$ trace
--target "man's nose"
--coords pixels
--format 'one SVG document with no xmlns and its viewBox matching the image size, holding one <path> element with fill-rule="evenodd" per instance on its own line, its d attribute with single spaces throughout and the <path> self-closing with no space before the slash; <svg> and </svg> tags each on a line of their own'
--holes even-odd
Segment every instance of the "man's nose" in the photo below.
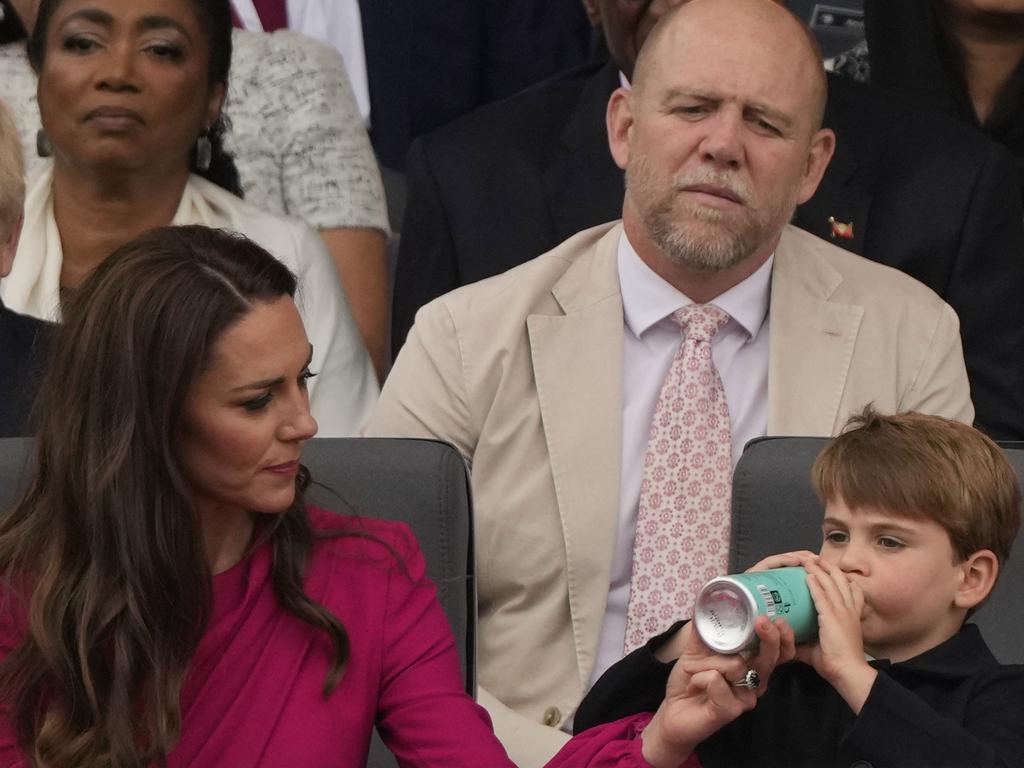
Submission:
<svg viewBox="0 0 1024 768">
<path fill-rule="evenodd" d="M 744 150 L 742 133 L 743 129 L 742 116 L 729 109 L 722 109 L 702 122 L 705 134 L 700 144 L 700 151 L 703 159 L 725 169 L 734 170 L 743 164 Z"/>
</svg>

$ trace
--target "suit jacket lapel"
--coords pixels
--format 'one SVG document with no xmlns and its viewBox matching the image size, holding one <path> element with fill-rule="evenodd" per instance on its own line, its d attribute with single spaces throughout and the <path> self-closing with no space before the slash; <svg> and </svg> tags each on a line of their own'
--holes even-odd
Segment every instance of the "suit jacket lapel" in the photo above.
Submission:
<svg viewBox="0 0 1024 768">
<path fill-rule="evenodd" d="M 596 642 L 605 608 L 618 515 L 621 438 L 621 401 L 623 316 L 615 257 L 620 227 L 615 227 L 599 241 L 594 250 L 579 256 L 551 291 L 565 315 L 531 315 L 527 321 L 538 397 L 562 526 L 566 557 L 569 600 L 581 679 L 585 684 L 595 661 Z"/>
<path fill-rule="evenodd" d="M 585 82 L 575 107 L 560 136 L 543 176 L 544 193 L 549 204 L 553 230 L 560 241 L 597 224 L 621 218 L 624 189 L 623 173 L 615 164 L 610 154 L 605 126 L 605 113 L 609 97 L 619 84 L 617 68 L 609 62 Z"/>
<path fill-rule="evenodd" d="M 831 435 L 838 429 L 847 414 L 838 414 L 864 309 L 860 305 L 842 304 L 829 299 L 842 281 L 842 276 L 817 250 L 815 242 L 797 230 L 787 227 L 776 250 L 773 270 L 770 317 L 769 405 L 768 434 L 811 435 Z"/>
</svg>

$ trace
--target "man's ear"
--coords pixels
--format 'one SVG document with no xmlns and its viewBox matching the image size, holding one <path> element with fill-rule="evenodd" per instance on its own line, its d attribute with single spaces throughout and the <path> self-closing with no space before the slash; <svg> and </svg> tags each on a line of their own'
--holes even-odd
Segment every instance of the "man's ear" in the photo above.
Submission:
<svg viewBox="0 0 1024 768">
<path fill-rule="evenodd" d="M 4 277 L 10 273 L 17 248 L 23 223 L 23 217 L 20 217 L 15 223 L 8 235 L 0 245 L 0 277 Z"/>
<path fill-rule="evenodd" d="M 836 140 L 835 133 L 830 129 L 824 128 L 817 131 L 811 139 L 804 173 L 797 200 L 798 204 L 805 202 L 814 194 L 834 153 Z"/>
<path fill-rule="evenodd" d="M 958 607 L 969 610 L 977 606 L 987 598 L 995 583 L 999 572 L 998 558 L 991 550 L 983 549 L 972 554 L 957 567 L 961 570 L 960 580 L 954 600 L 954 604 Z"/>
<path fill-rule="evenodd" d="M 602 20 L 600 9 L 597 0 L 582 0 L 585 11 L 590 24 L 595 27 L 599 26 L 601 24 Z"/>
<path fill-rule="evenodd" d="M 611 95 L 606 112 L 606 123 L 610 152 L 617 165 L 623 170 L 627 167 L 629 159 L 629 147 L 634 121 L 633 113 L 635 92 L 620 87 Z"/>
</svg>

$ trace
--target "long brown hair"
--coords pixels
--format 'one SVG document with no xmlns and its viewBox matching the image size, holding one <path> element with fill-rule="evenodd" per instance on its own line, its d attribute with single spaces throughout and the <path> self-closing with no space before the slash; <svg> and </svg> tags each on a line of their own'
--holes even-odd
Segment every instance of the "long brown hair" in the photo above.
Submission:
<svg viewBox="0 0 1024 768">
<path fill-rule="evenodd" d="M 191 658 L 206 627 L 212 602 L 212 585 L 197 516 L 176 448 L 184 403 L 193 383 L 208 365 L 217 340 L 255 304 L 296 293 L 294 275 L 261 248 L 245 238 L 200 226 L 157 229 L 127 244 L 107 258 L 73 298 L 55 343 L 38 404 L 36 462 L 30 484 L 16 505 L 0 519 L 0 568 L 5 576 L 9 611 L 23 600 L 27 627 L 22 643 L 0 664 L 0 693 L 25 751 L 38 765 L 131 768 L 162 763 L 181 734 L 180 692 Z M 303 581 L 314 537 L 302 498 L 311 478 L 303 467 L 296 480 L 296 499 L 286 513 L 263 517 L 260 527 L 273 552 L 272 585 L 285 610 L 329 634 L 335 656 L 323 687 L 325 696 L 336 686 L 348 656 L 348 636 L 338 620 L 304 593 Z"/>
</svg>

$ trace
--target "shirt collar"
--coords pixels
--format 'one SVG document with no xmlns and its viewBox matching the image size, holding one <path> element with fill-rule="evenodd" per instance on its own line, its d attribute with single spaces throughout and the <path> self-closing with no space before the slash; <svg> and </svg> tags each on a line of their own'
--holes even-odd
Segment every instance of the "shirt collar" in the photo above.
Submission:
<svg viewBox="0 0 1024 768">
<path fill-rule="evenodd" d="M 679 309 L 693 303 L 691 299 L 660 277 L 644 263 L 628 240 L 626 233 L 621 233 L 618 246 L 618 268 L 625 321 L 628 328 L 638 339 L 653 326 Z M 772 267 L 774 258 L 773 253 L 761 267 L 745 279 L 714 299 L 711 303 L 729 314 L 731 323 L 737 323 L 751 339 L 757 337 L 769 309 Z"/>
</svg>

